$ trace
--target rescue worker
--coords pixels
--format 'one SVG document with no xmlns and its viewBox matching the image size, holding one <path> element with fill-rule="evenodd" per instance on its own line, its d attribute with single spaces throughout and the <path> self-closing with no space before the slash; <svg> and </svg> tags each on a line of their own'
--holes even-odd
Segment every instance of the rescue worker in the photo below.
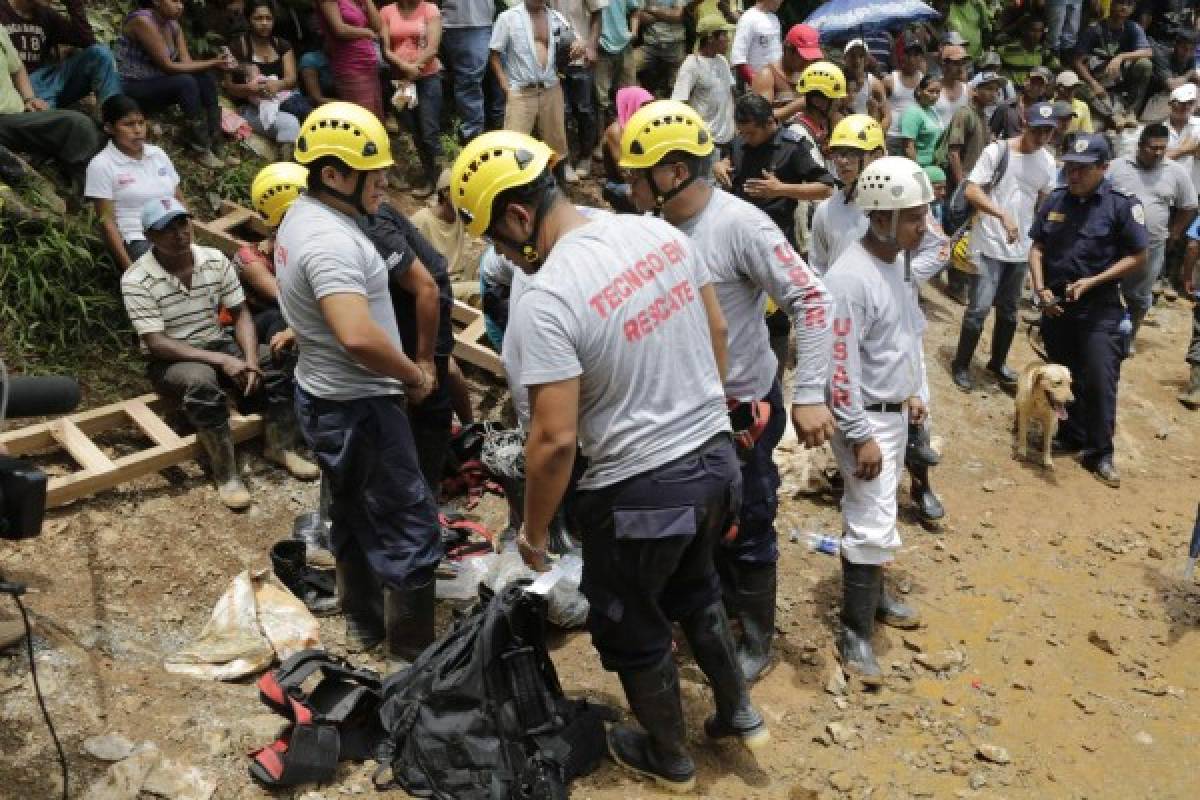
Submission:
<svg viewBox="0 0 1200 800">
<path fill-rule="evenodd" d="M 837 101 L 847 98 L 846 80 L 842 69 L 831 62 L 820 61 L 805 68 L 797 84 L 797 91 L 805 101 L 804 108 L 795 116 L 795 123 L 801 126 L 814 146 L 818 154 L 827 140 L 830 132 L 842 113 L 836 109 Z"/>
<path fill-rule="evenodd" d="M 435 388 L 432 367 L 416 364 L 404 354 L 389 291 L 389 267 L 358 223 L 362 216 L 375 213 L 385 198 L 387 171 L 393 164 L 387 133 L 377 117 L 352 103 L 335 102 L 322 105 L 304 120 L 294 156 L 309 169 L 307 193 L 294 200 L 279 229 L 274 252 L 280 286 L 280 305 L 298 343 L 296 404 L 301 426 L 332 493 L 331 535 L 340 601 L 346 618 L 348 648 L 366 650 L 384 640 L 389 661 L 412 661 L 434 638 L 434 570 L 442 555 L 436 504 L 420 470 L 404 402 L 419 403 Z M 418 274 L 391 278 L 416 295 Z"/>
<path fill-rule="evenodd" d="M 1106 485 L 1119 488 L 1120 478 L 1113 461 L 1113 442 L 1121 361 L 1128 355 L 1129 336 L 1120 330 L 1125 313 L 1119 285 L 1124 277 L 1136 274 L 1146 264 L 1148 240 L 1145 211 L 1137 198 L 1118 189 L 1104 174 L 1111 155 L 1104 135 L 1080 133 L 1062 156 L 1067 186 L 1053 190 L 1036 213 L 1031 231 L 1030 271 L 1035 304 L 1042 309 L 1041 330 L 1049 360 L 1070 368 L 1074 398 L 1054 440 L 1055 453 L 1081 453 L 1081 464 Z"/>
<path fill-rule="evenodd" d="M 921 391 L 920 315 L 910 281 L 911 258 L 925 235 L 933 189 L 926 175 L 917 163 L 901 157 L 883 157 L 868 165 L 857 181 L 854 200 L 869 220 L 866 233 L 834 262 L 824 279 L 835 300 L 833 366 L 829 387 L 831 405 L 839 428 L 832 445 L 844 480 L 842 555 L 843 584 L 842 629 L 837 648 L 845 672 L 866 686 L 879 686 L 883 679 L 871 642 L 877 617 L 885 622 L 909 620 L 915 613 L 891 597 L 884 588 L 883 569 L 901 545 L 898 529 L 896 493 L 910 422 L 920 424 L 927 413 Z"/>
<path fill-rule="evenodd" d="M 685 103 L 660 100 L 642 107 L 630 120 L 623 133 L 620 167 L 628 172 L 633 201 L 640 211 L 654 211 L 688 235 L 699 255 L 709 266 L 712 281 L 729 329 L 725 396 L 741 462 L 743 497 L 736 538 L 717 547 L 717 567 L 727 605 L 742 623 L 737 657 L 746 681 L 755 682 L 769 665 L 775 620 L 778 549 L 775 527 L 780 477 L 772 455 L 786 427 L 785 404 L 762 312 L 768 296 L 790 317 L 796 336 L 797 363 L 791 413 L 799 438 L 809 447 L 821 446 L 833 433 L 833 420 L 823 397 L 830 356 L 830 304 L 822 283 L 799 257 L 769 217 L 749 203 L 711 185 L 710 156 L 714 147 L 702 118 Z"/>
<path fill-rule="evenodd" d="M 687 748 L 678 674 L 672 655 L 672 622 L 678 621 L 713 690 L 717 711 L 704 725 L 710 738 L 737 738 L 753 749 L 770 739 L 764 720 L 750 702 L 721 600 L 713 547 L 737 516 L 741 483 L 722 391 L 726 328 L 708 271 L 685 237 L 660 219 L 598 213 L 590 219 L 579 212 L 556 184 L 551 171 L 554 154 L 541 142 L 514 132 L 496 130 L 467 144 L 452 167 L 451 196 L 471 235 L 487 236 L 501 253 L 533 277 L 512 314 L 505 338 L 505 357 L 529 392 L 531 419 L 526 451 L 525 514 L 517 547 L 528 566 L 544 571 L 549 525 L 570 479 L 578 442 L 587 465 L 578 483 L 577 518 L 588 522 L 583 534 L 583 591 L 590 604 L 588 627 L 604 668 L 618 673 L 632 712 L 646 732 L 621 724 L 608 731 L 608 750 L 617 763 L 676 793 L 692 789 L 696 770 Z"/>
<path fill-rule="evenodd" d="M 886 155 L 886 141 L 883 127 L 871 117 L 864 115 L 851 115 L 839 122 L 830 138 L 830 159 L 842 187 L 832 197 L 818 205 L 813 219 L 811 260 L 817 273 L 823 275 L 838 257 L 868 232 L 868 219 L 854 199 L 859 177 L 867 166 Z M 905 453 L 905 465 L 911 477 L 910 497 L 922 522 L 934 522 L 945 517 L 944 505 L 932 488 L 929 471 L 940 462 L 940 456 L 930 443 L 930 422 L 927 415 L 923 423 L 910 422 Z M 947 259 L 942 253 L 946 238 L 936 223 L 931 222 L 913 259 L 912 268 L 914 302 L 920 286 L 942 271 Z M 927 407 L 929 403 L 928 382 L 922 349 L 920 395 Z M 903 627 L 912 628 L 920 624 L 915 615 L 904 621 Z M 920 315 L 920 334 L 924 329 L 924 315 Z"/>
</svg>

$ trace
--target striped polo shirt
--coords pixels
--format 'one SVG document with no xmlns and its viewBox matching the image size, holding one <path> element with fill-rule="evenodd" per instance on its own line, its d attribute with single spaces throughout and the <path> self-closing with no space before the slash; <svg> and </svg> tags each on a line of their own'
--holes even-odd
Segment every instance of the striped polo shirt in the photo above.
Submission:
<svg viewBox="0 0 1200 800">
<path fill-rule="evenodd" d="M 121 289 L 127 313 L 138 335 L 162 332 L 171 338 L 199 347 L 228 336 L 218 324 L 219 305 L 232 310 L 245 302 L 245 296 L 234 267 L 224 254 L 217 249 L 192 245 L 194 265 L 191 288 L 186 287 L 159 264 L 152 249 L 134 262 L 122 276 Z"/>
</svg>

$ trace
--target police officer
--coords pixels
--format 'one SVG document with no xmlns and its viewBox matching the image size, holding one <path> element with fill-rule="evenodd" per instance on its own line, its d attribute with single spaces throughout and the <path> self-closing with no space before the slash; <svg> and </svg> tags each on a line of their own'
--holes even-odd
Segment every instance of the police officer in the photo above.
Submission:
<svg viewBox="0 0 1200 800">
<path fill-rule="evenodd" d="M 1031 231 L 1030 269 L 1035 302 L 1042 310 L 1041 330 L 1049 359 L 1071 369 L 1075 400 L 1053 443 L 1057 452 L 1081 453 L 1083 466 L 1109 486 L 1118 487 L 1121 479 L 1112 459 L 1120 364 L 1128 351 L 1128 336 L 1119 329 L 1125 314 L 1120 291 L 1121 278 L 1138 272 L 1146 262 L 1148 241 L 1143 207 L 1136 198 L 1117 189 L 1104 175 L 1111 153 L 1102 134 L 1079 134 L 1062 157 L 1067 186 L 1054 189 L 1036 215 Z"/>
<path fill-rule="evenodd" d="M 714 565 L 714 546 L 736 517 L 741 482 L 721 385 L 726 329 L 710 276 L 685 236 L 659 219 L 599 213 L 589 218 L 578 211 L 555 184 L 549 147 L 523 134 L 498 130 L 480 136 L 465 147 L 452 167 L 451 198 L 472 235 L 486 235 L 501 253 L 533 277 L 515 308 L 505 338 L 505 359 L 531 394 L 524 523 L 517 546 L 529 566 L 544 570 L 549 525 L 570 478 L 577 440 L 588 465 L 578 483 L 577 518 L 584 521 L 582 589 L 590 604 L 588 627 L 604 668 L 618 673 L 632 711 L 646 732 L 626 726 L 611 727 L 607 745 L 617 763 L 674 791 L 690 791 L 696 770 L 687 748 L 678 674 L 672 655 L 672 621 L 678 621 L 715 695 L 717 713 L 704 724 L 710 738 L 734 737 L 753 749 L 770 739 L 763 717 L 752 707 L 737 661 Z"/>
<path fill-rule="evenodd" d="M 757 681 L 768 665 L 775 624 L 777 543 L 774 523 L 778 505 L 779 473 L 772 456 L 787 422 L 782 390 L 762 316 L 768 295 L 791 319 L 796 334 L 797 364 L 791 410 L 799 436 L 807 446 L 821 446 L 833 432 L 833 419 L 823 397 L 831 346 L 831 302 L 821 282 L 788 243 L 783 234 L 764 213 L 747 202 L 711 185 L 709 157 L 715 147 L 701 117 L 685 103 L 667 100 L 650 103 L 634 113 L 623 131 L 619 167 L 628 171 L 634 204 L 642 211 L 655 210 L 688 235 L 710 270 L 716 293 L 729 328 L 725 394 L 742 461 L 743 496 L 737 536 L 717 549 L 717 564 L 726 601 L 740 619 L 743 635 L 738 647 L 739 662 L 747 681 Z"/>
<path fill-rule="evenodd" d="M 296 403 L 300 425 L 332 493 L 331 534 L 341 606 L 347 620 L 347 641 L 351 649 L 368 649 L 385 640 L 388 660 L 411 661 L 434 639 L 434 571 L 442 553 L 436 503 L 421 473 L 403 400 L 419 404 L 432 390 L 436 379 L 431 368 L 418 365 L 404 354 L 389 291 L 389 267 L 359 225 L 361 215 L 376 213 L 385 196 L 387 170 L 393 163 L 386 129 L 373 114 L 356 104 L 335 102 L 317 108 L 303 123 L 294 156 L 308 167 L 308 192 L 292 202 L 278 232 L 274 254 L 280 285 L 280 306 L 299 344 Z"/>
</svg>

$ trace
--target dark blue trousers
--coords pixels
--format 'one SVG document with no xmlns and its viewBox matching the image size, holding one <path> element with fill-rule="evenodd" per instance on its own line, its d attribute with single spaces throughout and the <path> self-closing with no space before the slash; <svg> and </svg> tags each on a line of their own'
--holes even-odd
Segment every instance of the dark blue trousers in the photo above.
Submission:
<svg viewBox="0 0 1200 800">
<path fill-rule="evenodd" d="M 1092 463 L 1112 455 L 1121 362 L 1128 352 L 1128 337 L 1118 330 L 1124 312 L 1120 305 L 1107 305 L 1088 308 L 1054 318 L 1043 316 L 1040 326 L 1049 361 L 1069 367 L 1072 375 L 1072 391 L 1076 400 L 1068 408 L 1068 418 L 1060 425 L 1058 437 L 1064 444 L 1082 446 L 1084 459 Z"/>
<path fill-rule="evenodd" d="M 780 474 L 773 458 L 773 452 L 784 434 L 787 422 L 787 413 L 783 400 L 781 386 L 777 381 L 765 398 L 771 408 L 768 425 L 741 467 L 743 498 L 736 539 L 732 542 L 723 542 L 717 549 L 717 562 L 734 561 L 751 566 L 774 564 L 778 559 L 777 533 L 774 526 L 778 505 L 778 490 L 781 484 Z"/>
<path fill-rule="evenodd" d="M 638 671 L 654 666 L 671 653 L 672 623 L 721 600 L 713 549 L 737 515 L 741 497 L 741 478 L 731 438 L 722 433 L 692 453 L 649 472 L 601 489 L 579 492 L 573 512 L 582 529 L 584 566 L 581 589 L 590 603 L 588 627 L 604 668 L 611 671 Z"/>
<path fill-rule="evenodd" d="M 315 397 L 296 387 L 296 407 L 299 424 L 331 490 L 331 536 L 334 556 L 339 559 L 355 556 L 354 550 L 360 550 L 384 586 L 402 589 L 419 587 L 430 579 L 443 554 L 435 501 L 421 472 L 408 417 L 398 396 L 370 397 L 341 402 Z"/>
</svg>

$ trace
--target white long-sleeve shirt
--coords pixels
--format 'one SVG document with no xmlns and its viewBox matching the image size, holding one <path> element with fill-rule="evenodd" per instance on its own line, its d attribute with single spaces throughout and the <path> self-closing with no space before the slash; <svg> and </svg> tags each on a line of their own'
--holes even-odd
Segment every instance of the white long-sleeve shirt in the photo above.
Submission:
<svg viewBox="0 0 1200 800">
<path fill-rule="evenodd" d="M 891 263 L 881 261 L 866 251 L 860 243 L 853 243 L 834 263 L 825 277 L 825 283 L 834 299 L 833 340 L 833 367 L 829 384 L 829 402 L 840 430 L 847 440 L 855 444 L 865 441 L 873 436 L 872 423 L 865 410 L 866 406 L 881 403 L 900 403 L 917 394 L 921 384 L 921 317 L 912 280 L 906 278 L 904 253 Z"/>
<path fill-rule="evenodd" d="M 725 380 L 726 397 L 744 401 L 765 398 L 775 379 L 777 361 L 771 349 L 763 314 L 768 296 L 791 317 L 798 352 L 792 402 L 799 404 L 823 403 L 830 361 L 832 301 L 820 278 L 803 261 L 769 217 L 757 207 L 720 189 L 714 189 L 709 201 L 702 211 L 679 226 L 691 239 L 706 264 L 728 326 L 728 373 Z"/>
</svg>

